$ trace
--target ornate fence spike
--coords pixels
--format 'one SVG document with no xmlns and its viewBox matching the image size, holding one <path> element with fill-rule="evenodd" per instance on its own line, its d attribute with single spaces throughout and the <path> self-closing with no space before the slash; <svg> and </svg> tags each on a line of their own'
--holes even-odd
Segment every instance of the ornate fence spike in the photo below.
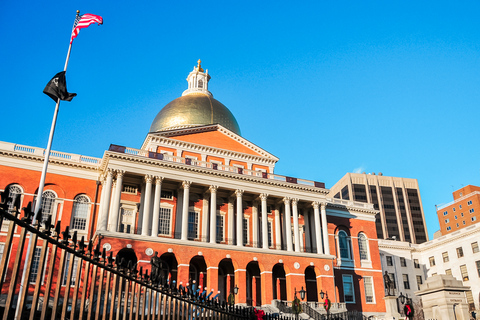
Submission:
<svg viewBox="0 0 480 320">
<path fill-rule="evenodd" d="M 72 241 L 73 249 L 76 250 L 77 242 L 77 231 L 74 231 L 74 233 L 72 237 Z"/>
<path fill-rule="evenodd" d="M 81 240 L 78 241 L 78 248 L 77 252 L 82 253 L 80 254 L 85 254 L 85 250 L 84 235 L 83 237 L 82 235 Z"/>
<path fill-rule="evenodd" d="M 49 215 L 46 220 L 44 226 L 44 230 L 43 232 L 47 235 L 51 235 L 51 229 L 53 228 L 52 223 L 52 217 L 53 216 Z M 40 225 L 39 220 L 38 223 L 39 227 Z"/>
<path fill-rule="evenodd" d="M 57 223 L 55 227 L 55 236 L 57 239 L 57 241 L 60 236 L 61 232 L 61 228 L 60 221 L 57 221 Z"/>
<path fill-rule="evenodd" d="M 93 258 L 95 261 L 99 261 L 100 257 L 100 248 L 98 243 L 97 246 L 96 246 L 94 251 L 93 252 Z M 90 243 L 89 244 L 90 246 Z"/>
<path fill-rule="evenodd" d="M 113 252 L 111 251 L 107 259 L 108 259 L 108 261 L 107 266 L 111 268 L 113 267 Z"/>
<path fill-rule="evenodd" d="M 101 255 L 101 258 L 104 265 L 106 262 L 106 248 L 103 248 Z"/>
<path fill-rule="evenodd" d="M 63 237 L 62 244 L 67 245 L 68 245 L 70 236 L 69 231 L 69 226 L 66 226 L 64 231 L 62 233 Z"/>
<path fill-rule="evenodd" d="M 139 280 L 142 281 L 143 281 L 143 266 L 140 266 L 139 273 Z"/>
</svg>

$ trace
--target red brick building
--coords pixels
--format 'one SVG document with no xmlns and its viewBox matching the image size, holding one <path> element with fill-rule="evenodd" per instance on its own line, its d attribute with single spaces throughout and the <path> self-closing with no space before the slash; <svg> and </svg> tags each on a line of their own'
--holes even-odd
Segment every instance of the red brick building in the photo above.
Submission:
<svg viewBox="0 0 480 320">
<path fill-rule="evenodd" d="M 480 187 L 471 185 L 468 185 L 453 192 L 454 201 L 437 207 L 437 214 L 440 226 L 441 235 L 447 234 L 463 228 L 467 227 L 480 221 Z"/>
<path fill-rule="evenodd" d="M 188 88 L 181 97 L 167 104 L 155 118 L 141 149 L 112 145 L 100 159 L 58 152 L 52 154 L 44 192 L 43 211 L 57 221 L 98 242 L 110 253 L 148 268 L 152 257 L 158 253 L 162 263 L 162 275 L 170 280 L 185 284 L 194 281 L 204 289 L 218 291 L 223 300 L 238 286 L 237 303 L 259 306 L 272 304 L 274 300 L 293 300 L 295 290 L 305 289 L 307 301 L 318 301 L 321 290 L 341 309 L 358 310 L 372 314 L 385 312 L 383 281 L 375 224 L 376 211 L 371 204 L 331 198 L 323 183 L 274 174 L 277 158 L 241 136 L 239 127 L 232 113 L 208 91 L 209 74 L 199 65 L 187 76 Z M 37 190 L 43 158 L 43 149 L 0 142 L 0 190 L 9 189 L 21 197 L 22 206 L 33 200 Z M 2 231 L 0 241 L 5 235 Z"/>
</svg>

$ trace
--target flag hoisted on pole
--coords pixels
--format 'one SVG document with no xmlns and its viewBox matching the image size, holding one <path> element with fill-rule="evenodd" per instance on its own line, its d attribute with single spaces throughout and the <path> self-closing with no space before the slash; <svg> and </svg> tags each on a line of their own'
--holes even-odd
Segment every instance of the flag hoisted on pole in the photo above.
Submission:
<svg viewBox="0 0 480 320">
<path fill-rule="evenodd" d="M 79 15 L 77 14 L 71 36 L 70 43 L 71 44 L 74 38 L 76 38 L 80 30 L 80 29 L 85 28 L 91 25 L 92 24 L 96 23 L 99 25 L 103 24 L 103 19 L 101 16 L 90 14 Z"/>
<path fill-rule="evenodd" d="M 72 31 L 66 60 L 63 71 L 58 73 L 52 78 L 44 89 L 44 93 L 51 97 L 56 103 L 56 105 L 50 131 L 49 138 L 45 152 L 45 157 L 34 209 L 34 215 L 32 221 L 32 225 L 34 225 L 38 218 L 38 214 L 42 205 L 43 195 L 43 191 L 45 184 L 46 175 L 50 154 L 53 137 L 59 108 L 60 100 L 71 101 L 76 94 L 67 92 L 66 85 L 65 75 L 67 68 L 71 51 L 73 39 L 78 35 L 80 29 L 85 28 L 94 23 L 103 24 L 103 18 L 100 16 L 89 14 L 79 15 L 80 11 L 78 9 Z M 19 297 L 21 297 L 25 288 L 24 289 L 25 276 L 27 264 L 25 263 L 21 280 L 19 293 Z M 20 320 L 22 313 L 18 307 L 20 303 L 21 299 L 18 299 L 15 315 L 15 319 Z M 25 261 L 29 261 L 29 256 L 31 249 L 32 243 L 29 239 L 29 241 L 26 253 Z"/>
</svg>

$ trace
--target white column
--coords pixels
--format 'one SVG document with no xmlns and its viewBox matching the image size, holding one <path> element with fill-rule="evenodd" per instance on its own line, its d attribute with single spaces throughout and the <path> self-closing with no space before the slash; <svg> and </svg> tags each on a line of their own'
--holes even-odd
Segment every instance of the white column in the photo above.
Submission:
<svg viewBox="0 0 480 320">
<path fill-rule="evenodd" d="M 113 205 L 111 215 L 112 216 L 111 225 L 109 226 L 109 230 L 112 231 L 116 232 L 118 227 L 118 223 L 120 212 L 119 213 L 120 209 L 121 193 L 123 188 L 123 178 L 125 171 L 120 170 L 116 170 L 116 185 L 114 197 L 113 201 Z"/>
<path fill-rule="evenodd" d="M 319 202 L 313 202 L 312 205 L 314 209 L 314 215 L 315 233 L 316 241 L 317 253 L 320 254 L 324 253 L 322 239 L 322 230 L 320 222 L 320 219 Z"/>
<path fill-rule="evenodd" d="M 161 177 L 156 177 L 155 180 L 155 194 L 154 199 L 153 216 L 152 227 L 151 236 L 153 237 L 158 237 L 159 217 L 160 206 L 161 196 L 161 186 L 163 178 Z"/>
<path fill-rule="evenodd" d="M 329 242 L 328 237 L 328 230 L 326 212 L 326 204 L 322 202 L 321 207 L 322 229 L 323 235 L 324 253 L 328 255 L 330 254 Z"/>
<path fill-rule="evenodd" d="M 151 211 L 151 196 L 153 176 L 149 175 L 146 175 L 145 178 L 146 185 L 145 189 L 144 208 L 143 212 L 142 231 L 141 235 L 147 236 L 149 232 L 150 221 Z"/>
<path fill-rule="evenodd" d="M 217 225 L 216 218 L 216 211 L 217 206 L 216 202 L 217 198 L 217 191 L 218 187 L 213 185 L 209 187 L 209 188 L 211 196 L 210 203 L 210 243 L 216 243 L 216 223 Z"/>
<path fill-rule="evenodd" d="M 290 202 L 290 198 L 286 197 L 282 200 L 284 201 L 285 209 L 285 231 L 287 246 L 287 251 L 293 251 L 292 237 L 291 232 L 291 217 Z"/>
<path fill-rule="evenodd" d="M 189 203 L 189 191 L 191 182 L 187 181 L 182 181 L 182 186 L 184 190 L 183 196 L 182 215 L 182 227 L 181 240 L 188 240 L 188 223 Z"/>
<path fill-rule="evenodd" d="M 294 230 L 295 248 L 295 252 L 300 252 L 301 245 L 300 240 L 299 230 L 298 215 L 298 211 L 297 207 L 298 199 L 292 199 L 292 208 L 293 214 Z"/>
<path fill-rule="evenodd" d="M 236 241 L 237 241 L 236 245 L 242 247 L 243 245 L 243 212 L 242 201 L 243 190 L 235 190 L 237 204 L 236 209 L 237 207 L 237 214 L 236 237 Z"/>
<path fill-rule="evenodd" d="M 252 236 L 252 242 L 253 246 L 258 248 L 259 246 L 259 223 L 258 216 L 259 212 L 258 207 L 258 201 L 253 201 L 252 212 L 251 216 Z"/>
<path fill-rule="evenodd" d="M 280 250 L 281 248 L 281 226 L 280 211 L 278 205 L 275 205 L 275 249 Z"/>
<path fill-rule="evenodd" d="M 228 202 L 228 234 L 227 243 L 233 245 L 234 243 L 234 229 L 235 231 L 234 224 L 234 199 L 233 197 L 229 197 Z"/>
<path fill-rule="evenodd" d="M 268 223 L 267 202 L 267 194 L 261 194 L 260 196 L 261 200 L 261 204 L 262 224 L 262 246 L 264 249 L 268 249 Z"/>
<path fill-rule="evenodd" d="M 101 201 L 102 205 L 102 209 L 99 216 L 97 224 L 99 230 L 103 231 L 107 230 L 108 219 L 109 207 L 113 177 L 113 171 L 109 169 L 107 169 L 106 181 L 103 185 L 102 192 L 102 197 Z"/>
</svg>

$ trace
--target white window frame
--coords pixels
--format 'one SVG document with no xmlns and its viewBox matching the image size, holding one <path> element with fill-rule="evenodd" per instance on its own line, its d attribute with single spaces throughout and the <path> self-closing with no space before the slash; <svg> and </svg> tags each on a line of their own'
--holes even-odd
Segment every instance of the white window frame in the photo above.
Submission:
<svg viewBox="0 0 480 320">
<path fill-rule="evenodd" d="M 163 203 L 161 203 L 160 208 L 159 210 L 166 209 L 170 210 L 170 216 L 169 223 L 168 234 L 160 233 L 160 225 L 161 227 L 160 218 L 161 214 L 159 211 L 159 218 L 158 227 L 159 229 L 156 234 L 159 236 L 171 236 L 172 234 L 172 229 L 173 213 L 173 209 L 174 205 Z"/>
<path fill-rule="evenodd" d="M 64 288 L 66 285 L 69 265 L 71 253 L 67 253 L 66 258 L 64 265 L 63 275 L 61 279 L 61 284 Z M 74 264 L 72 272 L 72 277 L 70 285 L 70 287 L 74 287 L 76 282 L 76 274 L 80 258 L 74 256 Z"/>
<path fill-rule="evenodd" d="M 70 224 L 72 228 L 70 229 L 79 233 L 87 233 L 89 229 L 89 220 L 92 204 L 89 197 L 87 195 L 83 194 L 79 194 L 74 198 L 73 202 L 72 207 L 71 221 Z M 76 213 L 75 209 L 77 208 L 77 203 L 85 204 L 85 202 L 79 202 L 78 199 L 84 197 L 82 198 L 86 198 L 87 202 L 86 201 L 87 208 L 85 220 L 85 229 L 78 229 L 73 227 L 74 225 L 75 213 Z"/>
<path fill-rule="evenodd" d="M 471 200 L 467 202 L 468 207 L 469 206 L 472 205 L 472 200 Z"/>
<path fill-rule="evenodd" d="M 16 184 L 11 184 L 6 188 L 17 187 L 21 190 L 20 197 L 19 207 L 18 210 L 20 211 L 22 207 L 22 205 L 24 198 L 24 190 L 20 185 Z M 4 219 L 4 221 L 2 223 L 1 229 L 0 231 L 3 232 L 8 232 L 10 224 L 10 220 Z M 5 189 L 4 191 L 6 191 Z M 16 194 L 18 194 L 17 192 Z"/>
<path fill-rule="evenodd" d="M 354 287 L 353 276 L 351 275 L 347 275 L 343 274 L 342 277 L 343 290 L 344 300 L 345 303 L 353 304 L 357 303 L 355 301 L 355 291 Z M 350 279 L 349 282 L 351 284 L 352 292 L 352 297 L 353 301 L 347 301 L 346 298 L 346 292 L 345 287 L 346 279 Z"/>
<path fill-rule="evenodd" d="M 474 208 L 471 208 L 469 211 L 470 214 L 474 213 Z"/>
<path fill-rule="evenodd" d="M 244 246 L 249 245 L 250 243 L 250 216 L 245 216 L 245 214 L 242 220 L 242 242 Z M 246 236 L 247 240 L 245 244 L 244 241 L 244 237 L 245 227 L 246 229 Z"/>
<path fill-rule="evenodd" d="M 444 211 L 443 213 L 443 217 L 444 216 L 448 215 L 448 211 Z"/>
<path fill-rule="evenodd" d="M 57 209 L 59 202 L 58 194 L 53 190 L 49 189 L 43 191 L 42 199 L 42 203 L 47 198 L 43 195 L 48 192 L 52 192 L 55 196 L 51 206 L 51 221 L 52 225 L 55 225 L 57 217 L 57 213 L 58 209 Z M 38 195 L 35 196 L 34 207 L 38 197 Z M 42 221 L 46 221 L 46 219 L 43 219 L 44 215 L 43 211 L 42 214 Z"/>
<path fill-rule="evenodd" d="M 358 247 L 361 264 L 362 267 L 372 267 L 372 264 L 370 256 L 369 243 L 368 239 L 365 233 L 364 232 L 360 232 L 358 235 L 357 239 L 358 241 Z M 366 257 L 366 259 L 362 259 L 361 245 L 362 237 L 364 237 L 365 253 Z"/>
<path fill-rule="evenodd" d="M 374 304 L 376 303 L 374 285 L 374 281 L 372 276 L 365 276 L 363 277 L 364 283 L 365 298 L 366 304 Z M 370 302 L 367 301 L 367 283 L 366 279 L 370 279 L 371 282 L 368 284 L 371 286 L 372 296 L 372 301 Z"/>
<path fill-rule="evenodd" d="M 133 204 L 129 203 L 124 203 L 122 202 L 120 206 L 118 223 L 117 228 L 118 232 L 120 232 L 120 227 L 122 223 L 123 211 L 121 210 L 129 210 L 133 212 L 132 214 L 132 218 L 133 222 L 132 221 L 131 229 L 129 233 L 126 232 L 125 228 L 123 232 L 120 233 L 133 234 L 135 233 L 135 224 L 137 212 L 137 206 Z"/>
<path fill-rule="evenodd" d="M 38 275 L 38 270 L 40 269 L 40 265 L 41 253 L 42 247 L 40 246 L 36 246 L 34 252 L 33 256 L 31 257 L 32 261 L 32 263 L 30 273 L 28 279 L 28 283 L 32 284 L 36 283 L 36 279 Z M 34 265 L 33 260 L 35 257 L 35 252 L 39 252 L 40 254 L 35 277 L 34 277 L 31 282 L 30 279 Z M 42 273 L 43 274 L 42 281 L 42 285 L 43 283 L 43 279 L 44 277 L 45 267 Z M 45 260 L 45 264 L 47 261 L 48 260 Z"/>
<path fill-rule="evenodd" d="M 188 226 L 190 226 L 190 213 L 195 213 L 196 217 L 196 221 L 194 227 L 195 229 L 196 227 L 196 237 L 193 238 L 189 236 L 188 227 L 187 230 L 187 239 L 190 240 L 198 240 L 200 236 L 199 222 L 201 210 L 194 207 L 189 207 L 188 214 L 188 218 L 187 216 L 188 222 Z"/>
<path fill-rule="evenodd" d="M 352 245 L 350 236 L 343 230 L 339 230 L 337 233 L 337 237 L 336 241 L 338 250 L 338 256 L 337 258 L 339 267 L 340 266 L 352 266 L 353 268 L 354 262 L 353 264 L 352 249 Z M 340 242 L 341 234 L 344 234 L 345 236 L 347 248 L 348 257 L 342 257 L 341 252 Z"/>
<path fill-rule="evenodd" d="M 217 225 L 215 226 L 216 230 L 215 235 L 216 233 L 216 240 L 215 238 L 216 243 L 221 243 L 225 242 L 225 234 L 226 230 L 225 225 L 226 218 L 225 220 L 226 214 L 226 213 L 217 209 L 216 215 L 216 224 L 218 224 L 218 219 L 219 217 L 222 218 L 223 226 L 222 225 L 222 230 L 221 239 L 218 238 L 218 229 Z M 218 241 L 219 240 L 221 241 Z"/>
</svg>

